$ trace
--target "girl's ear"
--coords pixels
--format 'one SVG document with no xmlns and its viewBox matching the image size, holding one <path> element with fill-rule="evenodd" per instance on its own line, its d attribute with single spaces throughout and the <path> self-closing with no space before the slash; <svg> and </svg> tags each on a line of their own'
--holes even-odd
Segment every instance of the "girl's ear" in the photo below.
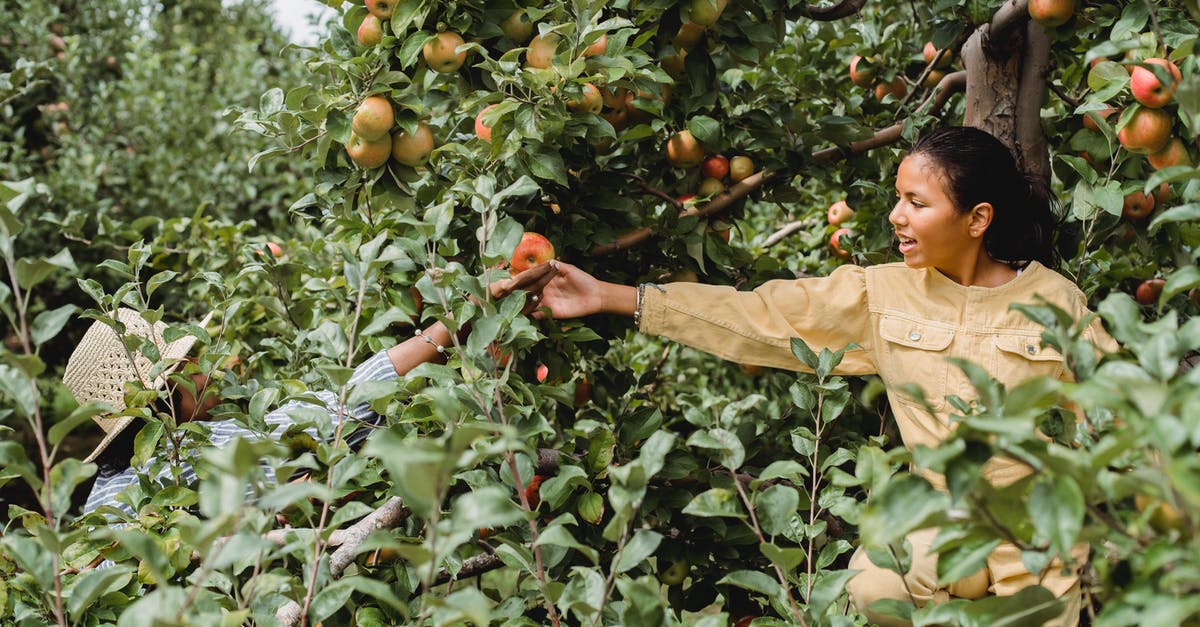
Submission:
<svg viewBox="0 0 1200 627">
<path fill-rule="evenodd" d="M 978 204 L 971 210 L 968 223 L 968 232 L 971 237 L 976 238 L 982 238 L 990 225 L 994 216 L 994 209 L 991 204 L 986 202 Z"/>
</svg>

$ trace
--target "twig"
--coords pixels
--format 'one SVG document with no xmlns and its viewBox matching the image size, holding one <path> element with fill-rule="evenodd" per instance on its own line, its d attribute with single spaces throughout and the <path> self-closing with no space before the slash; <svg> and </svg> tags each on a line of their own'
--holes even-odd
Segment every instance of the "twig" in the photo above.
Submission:
<svg viewBox="0 0 1200 627">
<path fill-rule="evenodd" d="M 380 507 L 370 514 L 344 531 L 340 540 L 342 545 L 330 555 L 329 574 L 331 579 L 337 579 L 358 553 L 358 548 L 370 533 L 379 529 L 392 528 L 407 518 L 412 513 L 404 505 L 399 497 L 392 497 Z M 301 605 L 295 601 L 290 601 L 276 611 L 276 619 L 286 625 L 294 625 L 301 617 Z"/>
<path fill-rule="evenodd" d="M 810 228 L 820 223 L 819 220 L 812 218 L 802 220 L 794 221 L 782 227 L 771 235 L 763 242 L 762 247 L 767 248 L 772 246 L 778 243 L 790 235 L 798 231 Z"/>
</svg>

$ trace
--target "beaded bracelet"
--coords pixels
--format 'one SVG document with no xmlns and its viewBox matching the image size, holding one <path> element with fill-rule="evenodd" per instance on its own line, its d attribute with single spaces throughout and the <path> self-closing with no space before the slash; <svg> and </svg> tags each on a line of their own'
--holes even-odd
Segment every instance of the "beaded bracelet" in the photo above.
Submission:
<svg viewBox="0 0 1200 627">
<path fill-rule="evenodd" d="M 637 285 L 636 298 L 636 305 L 633 317 L 633 321 L 635 328 L 640 328 L 640 323 L 642 310 L 642 306 L 645 286 L 645 282 Z"/>
<path fill-rule="evenodd" d="M 426 335 L 424 333 L 419 327 L 415 331 L 415 335 L 420 337 L 426 342 L 433 346 L 439 354 L 444 354 L 446 347 L 439 344 Z"/>
</svg>

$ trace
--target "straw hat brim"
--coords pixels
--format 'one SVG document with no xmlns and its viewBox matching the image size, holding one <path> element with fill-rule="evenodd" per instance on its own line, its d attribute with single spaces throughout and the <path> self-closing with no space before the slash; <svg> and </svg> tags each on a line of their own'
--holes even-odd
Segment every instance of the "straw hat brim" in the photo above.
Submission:
<svg viewBox="0 0 1200 627">
<path fill-rule="evenodd" d="M 189 335 L 177 339 L 160 348 L 160 360 L 169 363 L 153 381 L 143 383 L 148 390 L 157 390 L 167 383 L 169 375 L 175 371 L 191 351 L 198 338 Z M 92 462 L 131 424 L 136 420 L 135 416 L 104 417 L 99 416 L 92 418 L 106 434 L 92 451 L 83 459 L 84 463 Z M 198 324 L 202 327 L 207 326 L 214 314 L 210 311 Z M 119 412 L 125 409 L 122 402 L 121 408 L 115 408 Z M 98 321 L 96 324 L 105 324 Z"/>
</svg>

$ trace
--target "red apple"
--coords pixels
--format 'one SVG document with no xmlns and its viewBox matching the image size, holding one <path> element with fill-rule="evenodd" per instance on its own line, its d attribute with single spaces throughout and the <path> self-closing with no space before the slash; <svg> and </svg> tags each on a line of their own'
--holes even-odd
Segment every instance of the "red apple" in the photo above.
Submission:
<svg viewBox="0 0 1200 627">
<path fill-rule="evenodd" d="M 553 246 L 547 238 L 537 233 L 526 232 L 515 249 L 512 257 L 509 261 L 510 274 L 514 275 L 533 267 L 549 261 L 555 258 L 555 251 Z"/>
<path fill-rule="evenodd" d="M 476 136 L 485 141 L 491 142 L 492 137 L 492 127 L 485 124 L 483 120 L 485 114 L 491 109 L 497 106 L 497 104 L 492 104 L 483 108 L 476 117 L 475 124 L 475 132 Z"/>
<path fill-rule="evenodd" d="M 1052 28 L 1059 26 L 1070 20 L 1075 10 L 1075 0 L 1029 0 L 1028 9 L 1030 16 L 1044 26 Z"/>
<path fill-rule="evenodd" d="M 1148 216 L 1153 210 L 1155 206 L 1155 200 L 1153 195 L 1148 195 L 1139 190 L 1126 194 L 1123 201 L 1122 215 L 1127 218 L 1133 220 L 1141 220 Z"/>
<path fill-rule="evenodd" d="M 1088 112 L 1083 114 L 1083 126 L 1092 130 L 1098 131 L 1100 130 L 1098 125 L 1092 116 L 1095 116 L 1103 120 L 1107 120 L 1111 115 L 1117 111 L 1114 107 L 1107 107 L 1097 111 Z"/>
<path fill-rule="evenodd" d="M 1144 281 L 1137 287 L 1135 297 L 1138 302 L 1144 305 L 1152 305 L 1158 302 L 1165 284 L 1165 280 L 1160 278 L 1152 278 Z"/>
<path fill-rule="evenodd" d="M 1170 137 L 1172 119 L 1168 114 L 1158 109 L 1140 108 L 1133 115 L 1118 134 L 1118 139 L 1121 145 L 1128 151 L 1139 154 L 1151 154 L 1159 151 L 1166 145 Z"/>
<path fill-rule="evenodd" d="M 1160 108 L 1167 104 L 1172 99 L 1175 88 L 1181 79 L 1181 71 L 1167 59 L 1159 58 L 1149 58 L 1144 61 L 1144 65 L 1156 65 L 1168 70 L 1172 78 L 1172 82 L 1168 86 L 1162 83 L 1153 71 L 1140 65 L 1133 67 L 1130 77 L 1130 90 L 1135 99 L 1143 105 L 1152 108 Z"/>
<path fill-rule="evenodd" d="M 869 88 L 874 84 L 877 72 L 876 61 L 873 57 L 863 57 L 856 55 L 851 59 L 850 66 L 850 76 L 853 83 L 860 87 Z"/>
<path fill-rule="evenodd" d="M 369 14 L 364 19 L 357 30 L 357 35 L 359 44 L 365 47 L 371 47 L 379 44 L 382 38 L 383 33 L 381 20 L 377 16 Z"/>
<path fill-rule="evenodd" d="M 1162 206 L 1169 200 L 1171 193 L 1171 188 L 1169 183 L 1163 182 L 1153 194 L 1154 198 L 1155 206 Z"/>
<path fill-rule="evenodd" d="M 1164 148 L 1157 152 L 1147 156 L 1147 161 L 1155 171 L 1168 167 L 1178 165 L 1191 165 L 1191 159 L 1186 147 L 1182 140 L 1177 137 L 1172 137 Z"/>
<path fill-rule="evenodd" d="M 540 486 L 546 477 L 534 474 L 529 483 L 524 489 L 525 498 L 529 505 L 530 510 L 536 510 L 540 504 Z"/>
<path fill-rule="evenodd" d="M 701 172 L 703 176 L 720 180 L 730 173 L 730 163 L 728 159 L 720 155 L 714 155 L 705 159 L 701 165 Z"/>
<path fill-rule="evenodd" d="M 388 134 L 394 123 L 394 113 L 390 101 L 385 97 L 376 95 L 365 98 L 360 104 L 355 113 L 352 120 L 352 131 L 367 141 L 377 141 Z"/>
<path fill-rule="evenodd" d="M 838 200 L 828 208 L 827 215 L 829 223 L 836 226 L 848 221 L 853 218 L 855 211 L 847 204 L 845 200 Z"/>
<path fill-rule="evenodd" d="M 602 34 L 599 38 L 585 49 L 584 54 L 585 57 L 589 57 L 602 55 L 606 52 L 607 46 L 607 38 L 606 34 Z"/>
<path fill-rule="evenodd" d="M 927 64 L 932 63 L 936 57 L 939 51 L 934 45 L 932 41 L 928 41 L 923 48 L 923 56 Z M 938 62 L 934 69 L 944 69 L 950 67 L 953 60 L 953 52 L 947 51 Z"/>
<path fill-rule="evenodd" d="M 755 167 L 754 163 L 749 157 L 743 156 L 735 156 L 730 160 L 729 173 L 732 181 L 739 182 L 755 173 Z"/>
<path fill-rule="evenodd" d="M 548 366 L 544 364 L 539 364 L 536 370 L 536 380 L 540 383 L 544 383 L 547 378 L 549 373 Z"/>
<path fill-rule="evenodd" d="M 381 19 L 389 19 L 393 14 L 397 0 L 366 0 L 365 4 L 369 13 Z"/>
<path fill-rule="evenodd" d="M 449 31 L 439 32 L 434 38 L 427 41 L 422 48 L 422 54 L 429 67 L 440 73 L 454 73 L 465 63 L 467 54 L 465 51 L 460 53 L 455 52 L 458 47 L 464 44 L 463 38 L 457 33 Z"/>
<path fill-rule="evenodd" d="M 882 101 L 889 93 L 897 99 L 901 99 L 906 95 L 907 89 L 907 85 L 900 76 L 896 76 L 889 82 L 880 82 L 875 85 L 874 90 L 875 96 L 877 100 Z"/>
<path fill-rule="evenodd" d="M 851 234 L 850 228 L 839 228 L 831 235 L 830 242 L 831 247 L 835 256 L 841 259 L 850 259 L 850 252 L 841 246 L 840 240 L 843 236 L 847 236 Z"/>
<path fill-rule="evenodd" d="M 685 210 L 690 209 L 699 204 L 697 195 L 689 193 L 678 196 L 676 199 Z"/>
<path fill-rule="evenodd" d="M 946 76 L 946 72 L 941 70 L 932 70 L 927 74 L 925 79 L 922 84 L 925 88 L 932 88 L 938 85 Z"/>
<path fill-rule="evenodd" d="M 359 167 L 365 169 L 370 169 L 382 166 L 386 163 L 391 153 L 392 143 L 390 136 L 386 134 L 381 138 L 373 141 L 364 138 L 356 133 L 352 132 L 346 146 L 346 152 L 354 163 Z"/>
<path fill-rule="evenodd" d="M 276 242 L 267 241 L 265 246 L 272 256 L 276 258 L 280 258 L 284 255 L 283 250 Z M 256 249 L 255 253 L 261 256 L 265 256 L 263 249 Z"/>
<path fill-rule="evenodd" d="M 668 140 L 666 149 L 669 162 L 676 167 L 687 168 L 694 167 L 700 164 L 704 156 L 703 147 L 688 129 L 676 133 Z"/>
</svg>

